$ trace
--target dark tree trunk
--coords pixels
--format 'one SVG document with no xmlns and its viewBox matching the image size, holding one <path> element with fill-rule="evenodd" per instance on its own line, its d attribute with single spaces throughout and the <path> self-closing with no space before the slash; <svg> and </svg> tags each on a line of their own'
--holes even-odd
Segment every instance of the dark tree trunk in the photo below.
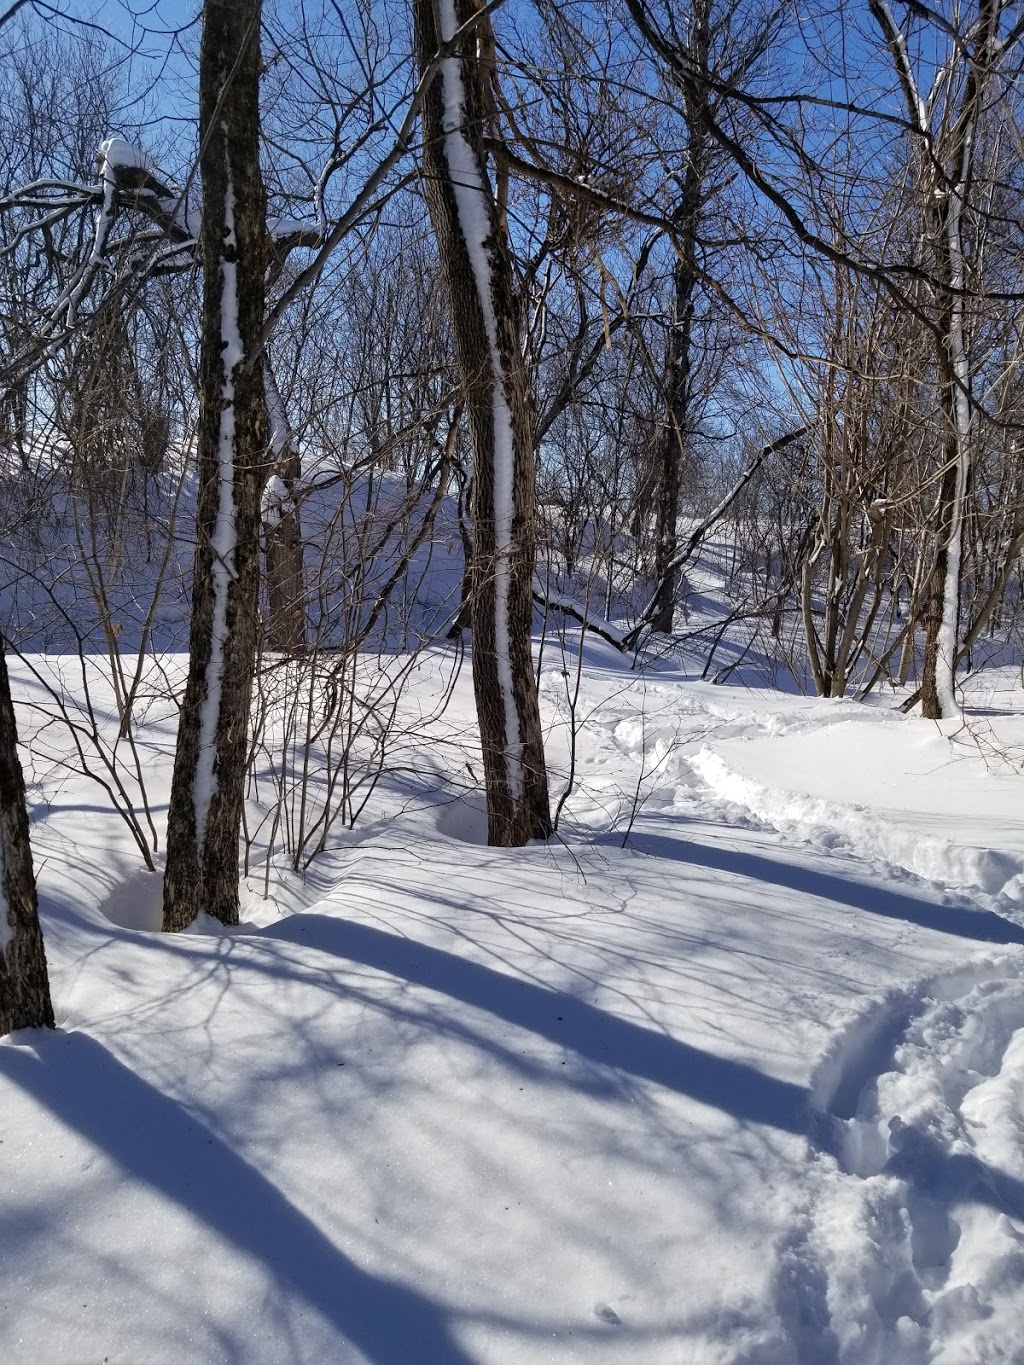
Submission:
<svg viewBox="0 0 1024 1365">
<path fill-rule="evenodd" d="M 297 653 L 306 649 L 307 641 L 302 537 L 298 508 L 294 499 L 301 477 L 301 461 L 269 362 L 264 368 L 266 392 L 268 398 L 273 474 L 278 483 L 265 500 L 263 519 L 268 610 L 266 635 L 268 648 L 274 652 Z"/>
<path fill-rule="evenodd" d="M 38 915 L 23 776 L 17 751 L 16 725 L 2 640 L 0 640 L 0 1036 L 18 1028 L 54 1027 L 44 946 Z"/>
<path fill-rule="evenodd" d="M 273 652 L 296 654 L 304 651 L 307 645 L 305 599 L 302 565 L 302 537 L 297 510 L 292 506 L 274 523 L 265 525 L 265 554 L 268 601 L 267 646 Z M 286 489 L 290 492 L 293 486 L 279 472 Z"/>
<path fill-rule="evenodd" d="M 666 416 L 662 436 L 655 450 L 655 549 L 654 578 L 658 586 L 658 598 L 651 629 L 668 635 L 673 629 L 679 573 L 674 565 L 678 555 L 678 526 L 682 467 L 690 451 L 691 424 L 692 332 L 697 290 L 697 235 L 704 206 L 708 148 L 705 113 L 708 91 L 699 74 L 707 70 L 710 47 L 710 0 L 697 0 L 693 7 L 694 30 L 689 56 L 698 78 L 683 93 L 684 116 L 687 130 L 687 157 L 678 204 L 673 214 L 677 260 L 674 271 L 673 315 L 666 360 L 665 391 Z"/>
<path fill-rule="evenodd" d="M 268 473 L 268 426 L 262 368 L 255 353 L 264 318 L 264 282 L 267 254 L 264 193 L 259 162 L 260 0 L 206 0 L 200 62 L 200 165 L 203 187 L 202 229 L 203 299 L 200 418 L 198 448 L 200 479 L 188 681 L 181 715 L 169 810 L 164 905 L 164 930 L 181 930 L 204 910 L 227 924 L 238 923 L 239 846 L 251 696 L 258 630 L 260 496 Z"/>
<path fill-rule="evenodd" d="M 447 634 L 448 639 L 460 640 L 464 632 L 472 629 L 472 569 L 473 559 L 472 538 L 467 508 L 471 497 L 471 480 L 465 469 L 461 460 L 456 460 L 454 466 L 458 490 L 457 501 L 458 526 L 463 553 L 463 571 L 461 581 L 459 607 L 454 621 Z"/>
<path fill-rule="evenodd" d="M 535 466 L 531 396 L 521 348 L 510 250 L 483 155 L 486 68 L 477 55 L 482 32 L 470 31 L 441 63 L 424 107 L 424 175 L 467 404 L 473 454 L 472 661 L 486 785 L 489 843 L 514 847 L 552 832 L 538 699 L 531 652 L 535 519 Z M 426 72 L 444 43 L 478 11 L 472 0 L 413 0 L 420 68 Z"/>
<path fill-rule="evenodd" d="M 654 631 L 668 634 L 673 628 L 679 573 L 674 564 L 678 554 L 678 523 L 680 507 L 681 468 L 688 451 L 689 421 L 690 357 L 695 278 L 691 260 L 685 259 L 677 263 L 674 275 L 675 298 L 666 369 L 666 419 L 655 457 L 655 548 L 654 577 L 658 587 L 657 607 L 651 623 Z"/>
</svg>

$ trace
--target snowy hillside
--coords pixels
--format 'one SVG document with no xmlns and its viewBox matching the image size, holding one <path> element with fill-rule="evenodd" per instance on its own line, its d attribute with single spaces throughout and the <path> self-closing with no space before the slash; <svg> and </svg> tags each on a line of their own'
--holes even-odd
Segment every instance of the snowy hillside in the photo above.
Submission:
<svg viewBox="0 0 1024 1365">
<path fill-rule="evenodd" d="M 623 4 L 358 0 L 70 5 L 9 0 L 0 20 L 0 1365 L 1024 1365 L 1024 184 L 1024 14 L 1008 0 L 795 4 L 630 0 Z"/>
<path fill-rule="evenodd" d="M 509 851 L 485 848 L 467 666 L 433 730 L 446 757 L 433 774 L 386 770 L 361 820 L 300 876 L 254 865 L 243 931 L 158 935 L 159 884 L 93 783 L 36 761 L 27 774 L 59 1033 L 15 1035 L 1 1045 L 4 1234 L 0 1242 L 0 1358 L 14 1362 L 377 1362 L 382 1365 L 596 1362 L 887 1365 L 1020 1361 L 1024 1300 L 1024 935 L 1023 708 L 1005 674 L 978 684 L 971 730 L 954 735 L 887 710 L 697 683 L 667 663 L 637 675 L 610 646 L 587 644 L 580 682 L 575 783 L 551 846 Z M 575 648 L 548 645 L 540 684 L 553 772 L 567 773 Z M 174 714 L 154 701 L 144 728 L 146 786 L 158 818 L 169 786 Z M 451 677 L 451 646 L 422 655 L 402 702 L 403 716 L 426 715 Z"/>
</svg>

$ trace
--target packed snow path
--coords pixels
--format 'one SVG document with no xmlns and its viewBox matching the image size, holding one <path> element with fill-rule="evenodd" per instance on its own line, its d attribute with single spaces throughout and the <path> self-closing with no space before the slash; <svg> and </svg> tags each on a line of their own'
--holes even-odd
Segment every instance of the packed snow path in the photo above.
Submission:
<svg viewBox="0 0 1024 1365">
<path fill-rule="evenodd" d="M 380 1365 L 553 1365 L 576 1360 L 612 1365 L 906 1365 L 1024 1360 L 1024 931 L 1012 919 L 1012 876 L 993 889 L 926 882 L 876 848 L 857 848 L 857 826 L 786 825 L 713 789 L 694 760 L 704 747 L 741 771 L 740 745 L 779 740 L 779 791 L 792 738 L 850 719 L 832 707 L 693 688 L 662 677 L 656 687 L 597 671 L 586 681 L 587 736 L 564 844 L 509 852 L 482 847 L 482 814 L 471 799 L 410 810 L 408 792 L 382 791 L 376 818 L 315 866 L 305 886 L 277 880 L 270 903 L 253 896 L 247 932 L 163 937 L 146 929 L 158 904 L 158 880 L 135 872 L 126 843 L 86 788 L 65 787 L 36 831 L 59 1021 L 57 1036 L 22 1034 L 0 1046 L 0 1360 L 16 1362 L 376 1362 Z M 861 750 L 893 751 L 903 727 L 866 714 Z M 454 734 L 469 706 L 467 679 L 455 695 Z M 864 760 L 860 809 L 885 796 L 869 784 Z M 562 679 L 544 676 L 550 714 Z M 840 789 L 814 796 L 842 812 Z"/>
</svg>

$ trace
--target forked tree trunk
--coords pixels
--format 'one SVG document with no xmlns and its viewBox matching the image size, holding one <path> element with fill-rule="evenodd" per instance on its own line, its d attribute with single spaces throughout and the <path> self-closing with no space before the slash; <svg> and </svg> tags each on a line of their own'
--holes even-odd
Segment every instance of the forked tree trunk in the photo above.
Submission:
<svg viewBox="0 0 1024 1365">
<path fill-rule="evenodd" d="M 0 1036 L 18 1028 L 54 1027 L 44 946 L 38 915 L 23 776 L 17 751 L 16 725 L 2 640 L 0 640 Z"/>
<path fill-rule="evenodd" d="M 921 177 L 926 213 L 926 233 L 933 251 L 941 301 L 937 330 L 940 404 L 945 425 L 935 527 L 935 562 L 927 586 L 923 617 L 926 635 L 921 688 L 922 714 L 929 719 L 956 718 L 960 713 L 955 693 L 964 535 L 971 470 L 971 445 L 974 413 L 971 386 L 973 359 L 970 352 L 968 248 L 973 234 L 963 218 L 976 191 L 979 132 L 991 87 L 1004 77 L 998 67 L 1000 56 L 1005 59 L 1006 43 L 998 30 L 1005 7 L 1000 0 L 979 0 L 976 21 L 967 28 L 965 42 L 956 41 L 956 59 L 965 62 L 964 88 L 955 108 L 944 105 L 942 125 L 933 128 L 933 101 L 921 98 L 906 36 L 899 28 L 887 0 L 869 0 L 868 6 L 885 39 L 903 88 L 909 122 L 925 157 Z M 952 80 L 952 53 L 945 80 Z"/>
<path fill-rule="evenodd" d="M 483 145 L 486 70 L 477 55 L 481 33 L 473 29 L 455 42 L 457 30 L 478 12 L 473 0 L 413 0 L 420 70 L 427 72 L 443 45 L 451 46 L 427 95 L 423 116 L 425 181 L 466 398 L 473 452 L 472 651 L 475 695 L 483 755 L 488 814 L 488 839 L 492 845 L 517 846 L 552 832 L 538 699 L 531 654 L 535 481 L 531 395 L 521 349 L 510 250 L 487 171 Z"/>
<path fill-rule="evenodd" d="M 200 63 L 200 165 L 203 187 L 202 251 L 203 295 L 200 415 L 198 453 L 200 479 L 188 678 L 180 721 L 169 811 L 163 929 L 182 930 L 203 910 L 230 925 L 238 922 L 239 846 L 251 696 L 258 629 L 260 497 L 267 471 L 268 429 L 262 367 L 254 355 L 263 321 L 266 254 L 265 201 L 259 161 L 260 0 L 206 0 Z"/>
</svg>

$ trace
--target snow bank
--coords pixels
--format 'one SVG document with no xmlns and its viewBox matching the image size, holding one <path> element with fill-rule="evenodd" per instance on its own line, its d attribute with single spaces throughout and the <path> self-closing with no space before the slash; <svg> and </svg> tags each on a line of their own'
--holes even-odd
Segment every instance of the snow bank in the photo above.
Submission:
<svg viewBox="0 0 1024 1365">
<path fill-rule="evenodd" d="M 992 908 L 1020 916 L 1024 911 L 1024 780 L 1014 771 L 988 772 L 977 750 L 953 752 L 945 739 L 933 732 L 921 733 L 920 722 L 885 723 L 868 711 L 861 718 L 778 739 L 762 738 L 702 747 L 688 761 L 713 794 L 791 837 L 827 848 L 836 847 L 917 875 Z"/>
</svg>

